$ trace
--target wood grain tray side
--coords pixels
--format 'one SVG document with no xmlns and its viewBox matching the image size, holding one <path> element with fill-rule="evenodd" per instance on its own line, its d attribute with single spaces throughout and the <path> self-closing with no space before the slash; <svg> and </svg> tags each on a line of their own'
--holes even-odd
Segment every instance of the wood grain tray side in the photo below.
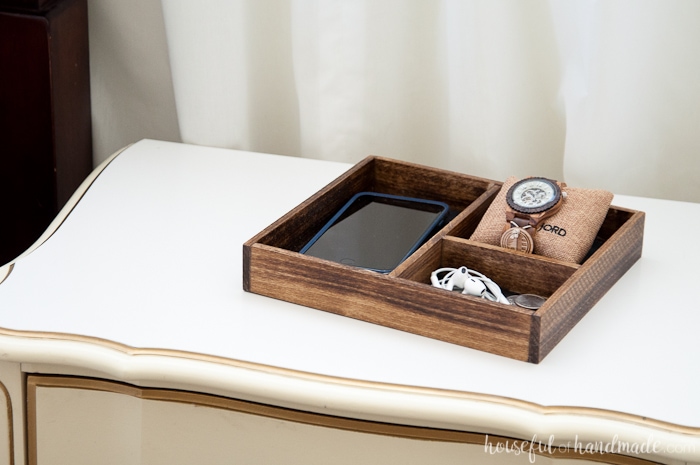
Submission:
<svg viewBox="0 0 700 465">
<path fill-rule="evenodd" d="M 247 291 L 424 336 L 532 363 L 539 363 L 611 287 L 642 255 L 644 213 L 611 206 L 590 254 L 581 265 L 513 251 L 468 240 L 502 185 L 495 181 L 379 157 L 369 156 L 243 245 L 243 288 Z M 390 274 L 386 275 L 299 254 L 301 248 L 349 198 L 362 190 L 437 200 L 449 203 L 452 220 Z M 430 273 L 441 267 L 458 267 L 463 265 L 481 271 L 511 293 L 536 293 L 548 299 L 537 312 L 435 288 L 430 285 Z"/>
<path fill-rule="evenodd" d="M 255 243 L 250 249 L 250 267 L 252 277 L 250 291 L 256 293 L 392 328 L 490 352 L 521 360 L 527 360 L 532 319 L 528 312 L 515 312 L 499 304 L 490 304 L 455 293 L 444 292 L 423 284 L 363 270 L 349 270 L 346 266 Z M 423 254 L 432 254 L 442 246 L 439 242 L 423 250 Z M 275 282 L 276 286 L 268 286 L 268 282 Z"/>
<path fill-rule="evenodd" d="M 645 216 L 644 212 L 634 211 L 612 206 L 599 234 L 602 244 L 581 266 L 551 297 L 549 303 L 538 310 L 537 315 L 540 320 L 540 336 L 538 344 L 532 347 L 531 357 L 533 361 L 541 361 L 585 315 L 642 256 Z"/>
</svg>

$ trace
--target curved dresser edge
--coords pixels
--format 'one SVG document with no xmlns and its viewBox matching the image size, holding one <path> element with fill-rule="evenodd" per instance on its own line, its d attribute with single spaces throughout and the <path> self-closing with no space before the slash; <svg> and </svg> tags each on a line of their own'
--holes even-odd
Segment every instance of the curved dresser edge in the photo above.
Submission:
<svg viewBox="0 0 700 465">
<path fill-rule="evenodd" d="M 658 456 L 673 460 L 700 461 L 700 427 L 683 426 L 614 411 L 582 407 L 544 406 L 529 402 L 495 395 L 427 388 L 334 377 L 213 356 L 163 349 L 137 349 L 113 342 L 88 337 L 46 333 L 32 333 L 0 329 L 0 360 L 19 363 L 30 373 L 35 368 L 27 365 L 56 367 L 56 373 L 109 379 L 145 387 L 155 387 L 204 393 L 315 413 L 385 423 L 507 436 L 525 440 L 555 438 L 557 442 L 579 441 L 609 443 L 611 439 L 632 444 L 645 444 L 651 441 L 666 445 Z"/>
<path fill-rule="evenodd" d="M 10 262 L 0 267 L 0 284 L 2 284 L 11 274 L 15 264 L 23 257 L 30 254 L 50 238 L 59 228 L 99 176 L 116 157 L 134 144 L 129 144 L 111 155 L 96 167 L 80 185 L 59 212 L 40 237 L 26 250 L 16 258 Z"/>
</svg>

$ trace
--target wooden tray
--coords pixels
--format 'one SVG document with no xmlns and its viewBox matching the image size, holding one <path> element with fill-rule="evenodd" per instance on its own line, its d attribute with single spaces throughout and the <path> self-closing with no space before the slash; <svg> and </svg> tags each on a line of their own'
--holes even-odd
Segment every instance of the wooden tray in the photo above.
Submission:
<svg viewBox="0 0 700 465">
<path fill-rule="evenodd" d="M 596 239 L 597 246 L 580 265 L 504 249 L 468 240 L 501 186 L 500 182 L 379 157 L 369 156 L 243 245 L 243 289 L 247 291 L 524 361 L 539 363 L 611 287 L 641 257 L 645 213 L 611 206 Z M 434 236 L 391 273 L 386 275 L 301 254 L 297 251 L 355 194 L 363 190 L 443 201 L 450 206 L 453 219 Z M 430 285 L 430 272 L 441 267 L 458 267 L 463 265 L 483 273 L 504 288 L 515 293 L 532 293 L 547 297 L 546 303 L 536 311 L 510 306 L 435 288 Z"/>
</svg>

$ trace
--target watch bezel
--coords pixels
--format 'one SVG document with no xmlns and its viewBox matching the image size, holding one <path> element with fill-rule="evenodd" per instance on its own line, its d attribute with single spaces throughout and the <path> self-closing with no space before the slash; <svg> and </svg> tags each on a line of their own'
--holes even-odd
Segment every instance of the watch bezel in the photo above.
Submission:
<svg viewBox="0 0 700 465">
<path fill-rule="evenodd" d="M 546 178 L 540 177 L 528 177 L 517 182 L 510 187 L 506 195 L 506 200 L 509 206 L 514 210 L 521 213 L 530 214 L 545 212 L 555 206 L 560 200 L 562 196 L 561 190 L 559 186 L 556 182 Z M 554 194 L 553 198 L 549 201 L 536 207 L 524 207 L 517 204 L 513 199 L 514 192 L 518 187 L 524 183 L 534 181 L 544 182 L 548 184 L 553 188 Z"/>
</svg>

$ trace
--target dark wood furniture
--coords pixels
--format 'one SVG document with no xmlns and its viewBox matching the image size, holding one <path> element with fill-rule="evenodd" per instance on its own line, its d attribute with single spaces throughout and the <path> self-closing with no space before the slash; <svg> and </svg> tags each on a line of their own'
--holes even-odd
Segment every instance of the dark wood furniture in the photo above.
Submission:
<svg viewBox="0 0 700 465">
<path fill-rule="evenodd" d="M 0 265 L 8 262 L 20 254 L 39 237 L 72 194 L 92 169 L 92 148 L 87 13 L 87 0 L 0 0 L 0 223 Z"/>
</svg>

